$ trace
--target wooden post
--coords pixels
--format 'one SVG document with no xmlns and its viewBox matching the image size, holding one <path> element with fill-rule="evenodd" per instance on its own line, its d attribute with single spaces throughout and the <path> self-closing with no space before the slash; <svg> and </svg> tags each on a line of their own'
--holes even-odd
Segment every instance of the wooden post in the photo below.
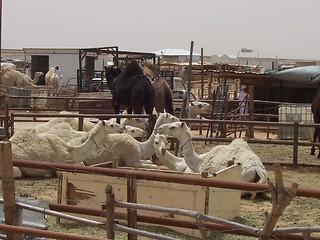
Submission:
<svg viewBox="0 0 320 240">
<path fill-rule="evenodd" d="M 81 116 L 80 118 L 79 116 L 78 125 L 78 131 L 83 131 L 84 119 L 85 118 Z"/>
<path fill-rule="evenodd" d="M 133 178 L 131 177 L 127 179 L 127 202 L 136 203 L 137 203 L 137 182 L 136 178 Z M 133 209 L 128 209 L 127 213 L 128 215 L 128 227 L 137 229 L 137 210 Z M 128 240 L 137 240 L 137 235 L 132 234 L 128 234 Z"/>
<path fill-rule="evenodd" d="M 113 239 L 115 238 L 114 227 L 114 215 L 115 201 L 115 197 L 113 191 L 113 189 L 111 185 L 107 185 L 105 192 L 106 194 L 106 223 L 107 239 Z"/>
<path fill-rule="evenodd" d="M 201 48 L 201 93 L 200 93 L 202 100 L 204 97 L 204 72 L 203 57 L 203 48 Z"/>
<path fill-rule="evenodd" d="M 11 142 L 7 141 L 0 141 L 1 151 L 0 155 L 1 171 L 2 182 L 3 200 L 3 206 L 5 218 L 5 224 L 10 225 L 21 226 L 22 222 L 21 209 L 18 208 L 15 203 L 15 192 L 14 179 L 12 159 L 12 155 Z M 23 239 L 21 234 L 13 233 L 7 233 L 7 238 L 9 239 L 18 240 Z"/>
<path fill-rule="evenodd" d="M 10 125 L 11 131 L 11 137 L 14 133 L 14 121 L 15 123 L 14 117 L 14 113 L 11 113 L 11 121 Z"/>
<path fill-rule="evenodd" d="M 251 84 L 249 87 L 249 117 L 250 121 L 254 121 L 254 88 Z M 249 132 L 249 137 L 254 138 L 254 125 L 249 124 L 251 125 L 248 126 Z"/>
<path fill-rule="evenodd" d="M 193 51 L 194 41 L 191 41 L 190 47 L 189 64 L 188 79 L 188 84 L 187 88 L 188 92 L 188 101 L 190 101 L 191 88 L 192 72 L 192 65 Z"/>
<path fill-rule="evenodd" d="M 10 112 L 9 105 L 9 99 L 10 98 L 6 97 L 4 99 L 4 105 L 5 111 L 4 116 L 5 114 L 6 118 L 4 122 L 4 128 L 5 134 L 5 138 L 8 139 L 11 137 L 9 131 L 10 127 L 9 126 L 10 119 L 9 116 Z M 12 128 L 11 129 L 12 131 Z"/>
<path fill-rule="evenodd" d="M 209 99 L 213 99 L 213 95 L 212 97 L 213 94 L 210 93 L 212 93 L 212 89 L 213 75 L 211 71 L 210 74 L 208 85 L 208 97 Z"/>
<path fill-rule="evenodd" d="M 290 203 L 296 194 L 297 189 L 299 184 L 293 182 L 291 189 L 285 189 L 283 182 L 283 178 L 281 168 L 279 163 L 274 165 L 276 187 L 269 181 L 268 184 L 270 188 L 270 192 L 272 197 L 272 209 L 271 213 L 265 212 L 266 222 L 260 236 L 260 240 L 269 240 L 272 233 L 274 227 L 285 209 Z"/>
</svg>

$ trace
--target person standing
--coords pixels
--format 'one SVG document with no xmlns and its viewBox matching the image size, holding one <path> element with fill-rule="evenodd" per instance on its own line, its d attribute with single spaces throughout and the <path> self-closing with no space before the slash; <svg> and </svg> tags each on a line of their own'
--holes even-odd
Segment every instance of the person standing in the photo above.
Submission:
<svg viewBox="0 0 320 240">
<path fill-rule="evenodd" d="M 58 64 L 55 68 L 55 71 L 56 73 L 59 77 L 61 80 L 63 77 L 63 76 L 60 69 L 59 68 Z"/>
<path fill-rule="evenodd" d="M 31 69 L 29 65 L 30 64 L 27 64 L 25 70 L 25 74 L 31 78 Z"/>
<path fill-rule="evenodd" d="M 238 95 L 239 105 L 239 113 L 242 114 L 247 114 L 249 111 L 249 103 L 248 105 L 249 98 L 249 94 L 247 93 L 247 89 L 246 85 L 241 85 L 240 90 L 239 97 Z"/>
</svg>

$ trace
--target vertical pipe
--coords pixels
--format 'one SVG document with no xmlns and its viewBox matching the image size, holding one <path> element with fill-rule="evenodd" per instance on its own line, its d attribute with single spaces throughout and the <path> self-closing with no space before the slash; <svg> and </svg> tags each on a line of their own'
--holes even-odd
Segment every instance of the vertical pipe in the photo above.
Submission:
<svg viewBox="0 0 320 240">
<path fill-rule="evenodd" d="M 249 119 L 250 121 L 254 121 L 254 89 L 253 85 L 250 85 L 249 88 Z M 254 125 L 250 124 L 248 127 L 249 131 L 249 136 L 252 138 L 254 138 Z"/>
<path fill-rule="evenodd" d="M 194 41 L 191 41 L 190 50 L 189 66 L 188 79 L 188 101 L 190 101 L 191 86 L 192 72 L 192 63 L 193 51 Z"/>
<path fill-rule="evenodd" d="M 0 61 L 2 58 L 2 0 L 0 0 Z M 0 71 L 0 91 L 2 95 L 3 93 L 2 80 L 2 76 L 3 76 Z"/>
<path fill-rule="evenodd" d="M 293 138 L 294 136 L 293 143 L 293 167 L 296 168 L 297 168 L 298 164 L 298 136 L 299 124 L 298 122 L 294 122 L 293 127 L 294 127 L 293 136 L 294 134 Z"/>
<path fill-rule="evenodd" d="M 203 100 L 204 96 L 204 72 L 203 57 L 203 48 L 201 48 L 201 97 Z"/>
</svg>

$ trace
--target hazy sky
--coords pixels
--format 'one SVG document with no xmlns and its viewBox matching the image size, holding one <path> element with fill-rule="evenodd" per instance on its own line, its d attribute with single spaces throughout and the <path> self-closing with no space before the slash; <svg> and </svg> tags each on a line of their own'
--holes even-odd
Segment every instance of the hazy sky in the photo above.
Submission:
<svg viewBox="0 0 320 240">
<path fill-rule="evenodd" d="M 223 54 L 238 55 L 238 51 L 242 48 L 247 48 L 255 50 L 251 56 L 270 57 L 312 59 L 320 60 L 320 18 L 319 14 L 320 0 L 206 0 L 191 1 L 185 0 L 121 0 L 2 0 L 2 48 L 79 48 L 113 46 L 118 46 L 120 50 L 130 51 L 153 52 L 165 48 L 177 48 L 189 50 L 191 41 L 194 41 L 194 52 L 200 53 L 200 48 L 204 49 L 204 55 Z M 241 52 L 239 56 L 245 56 Z"/>
</svg>

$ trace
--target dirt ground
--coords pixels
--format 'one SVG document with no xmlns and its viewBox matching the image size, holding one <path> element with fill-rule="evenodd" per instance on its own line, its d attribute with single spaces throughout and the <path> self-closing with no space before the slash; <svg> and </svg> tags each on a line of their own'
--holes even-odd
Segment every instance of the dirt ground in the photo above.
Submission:
<svg viewBox="0 0 320 240">
<path fill-rule="evenodd" d="M 280 218 L 277 224 L 278 227 L 283 227 L 320 226 L 320 200 L 312 198 L 300 197 L 295 197 L 289 206 L 285 210 L 283 214 Z M 27 178 L 15 180 L 16 197 L 21 197 L 42 200 L 54 203 L 57 203 L 57 196 L 58 182 L 57 178 L 47 179 L 38 179 Z M 271 201 L 269 193 L 265 193 L 263 196 L 259 196 L 255 199 L 243 198 L 241 201 L 241 211 L 240 216 L 235 220 L 250 226 L 262 227 L 265 220 L 265 211 L 271 212 Z M 296 169 L 289 167 L 282 167 L 284 182 L 286 186 L 290 187 L 293 182 L 298 183 L 299 187 L 304 188 L 320 189 L 320 179 L 319 168 L 310 168 L 300 167 Z M 254 144 L 250 144 L 251 149 L 264 161 L 292 162 L 293 151 L 292 146 Z M 298 161 L 308 163 L 320 163 L 316 156 L 310 156 L 310 147 L 299 147 L 299 154 Z M 194 146 L 197 153 L 205 153 L 216 144 L 206 144 L 203 142 L 194 142 Z M 225 235 L 222 237 L 215 237 L 212 239 L 252 239 L 254 238 Z M 272 166 L 266 166 L 270 180 L 274 183 L 274 172 Z M 255 138 L 266 138 L 265 133 L 257 133 Z M 50 223 L 49 228 L 59 229 L 54 223 Z M 61 231 L 70 231 L 70 227 L 66 229 L 62 227 Z M 100 235 L 100 233 L 89 233 L 89 235 Z M 187 238 L 179 236 L 177 238 L 187 239 Z M 270 137 L 277 138 L 276 134 Z M 78 229 L 74 231 L 78 234 Z M 122 239 L 120 236 L 116 239 Z"/>
</svg>

